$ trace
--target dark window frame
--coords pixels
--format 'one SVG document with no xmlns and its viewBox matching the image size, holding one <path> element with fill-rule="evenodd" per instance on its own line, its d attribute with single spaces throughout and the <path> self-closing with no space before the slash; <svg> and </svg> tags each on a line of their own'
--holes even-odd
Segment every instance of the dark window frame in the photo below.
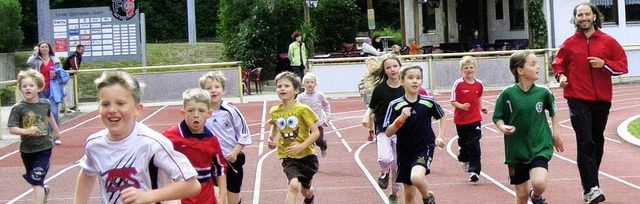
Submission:
<svg viewBox="0 0 640 204">
<path fill-rule="evenodd" d="M 603 25 L 619 25 L 619 17 L 618 10 L 619 12 L 618 4 L 617 0 L 591 0 L 590 2 L 595 5 L 602 14 L 603 14 L 604 18 Z"/>
<path fill-rule="evenodd" d="M 524 30 L 525 28 L 525 23 L 524 10 L 525 5 L 523 0 L 509 0 L 509 20 L 510 30 Z M 520 4 L 522 8 L 516 8 L 516 4 Z"/>
<path fill-rule="evenodd" d="M 625 7 L 626 23 L 629 24 L 640 24 L 640 2 L 639 0 L 635 0 L 629 1 L 631 0 L 625 0 Z"/>
<path fill-rule="evenodd" d="M 435 33 L 436 27 L 437 29 L 436 20 L 436 8 L 432 8 L 429 4 L 421 4 L 422 10 L 422 33 L 426 34 L 427 33 Z"/>
</svg>

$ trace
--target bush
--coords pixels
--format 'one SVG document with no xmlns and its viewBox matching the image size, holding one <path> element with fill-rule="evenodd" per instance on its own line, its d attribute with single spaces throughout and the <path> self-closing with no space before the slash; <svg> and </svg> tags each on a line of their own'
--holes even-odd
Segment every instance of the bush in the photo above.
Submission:
<svg viewBox="0 0 640 204">
<path fill-rule="evenodd" d="M 15 102 L 15 86 L 6 86 L 8 87 L 4 87 L 0 88 L 0 96 L 1 104 L 3 105 L 7 105 L 14 104 Z"/>
<path fill-rule="evenodd" d="M 20 26 L 22 19 L 21 6 L 18 0 L 0 0 L 0 16 L 2 16 L 0 19 L 0 53 L 6 53 L 15 52 L 22 42 L 24 38 L 23 33 Z"/>
</svg>

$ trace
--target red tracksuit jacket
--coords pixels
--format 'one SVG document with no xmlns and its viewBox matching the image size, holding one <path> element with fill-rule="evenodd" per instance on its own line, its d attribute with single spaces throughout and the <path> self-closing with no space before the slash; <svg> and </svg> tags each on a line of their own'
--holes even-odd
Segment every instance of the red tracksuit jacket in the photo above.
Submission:
<svg viewBox="0 0 640 204">
<path fill-rule="evenodd" d="M 618 42 L 606 33 L 596 29 L 588 40 L 581 30 L 576 30 L 575 34 L 567 39 L 560 48 L 552 65 L 555 75 L 564 74 L 567 78 L 568 82 L 568 86 L 564 88 L 564 97 L 584 100 L 589 101 L 603 101 L 610 102 L 612 99 L 612 82 L 611 77 L 628 73 L 628 66 L 626 53 Z M 603 59 L 605 63 L 603 68 L 592 68 L 587 57 L 592 56 Z"/>
</svg>

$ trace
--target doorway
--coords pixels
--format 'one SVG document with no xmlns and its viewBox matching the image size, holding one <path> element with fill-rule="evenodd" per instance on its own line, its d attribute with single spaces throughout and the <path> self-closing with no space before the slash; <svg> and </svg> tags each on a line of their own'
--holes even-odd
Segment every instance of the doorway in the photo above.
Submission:
<svg viewBox="0 0 640 204">
<path fill-rule="evenodd" d="M 466 50 L 472 49 L 467 46 L 467 42 L 472 33 L 476 28 L 486 45 L 488 37 L 487 28 L 487 15 L 486 0 L 456 0 L 456 13 L 458 28 L 458 41 L 464 44 Z"/>
</svg>

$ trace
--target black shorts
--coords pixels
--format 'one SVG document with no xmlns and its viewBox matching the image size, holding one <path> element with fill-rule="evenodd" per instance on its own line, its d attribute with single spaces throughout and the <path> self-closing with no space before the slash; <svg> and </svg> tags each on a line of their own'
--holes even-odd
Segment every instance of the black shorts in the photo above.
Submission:
<svg viewBox="0 0 640 204">
<path fill-rule="evenodd" d="M 397 182 L 403 183 L 407 185 L 412 185 L 411 178 L 411 171 L 414 166 L 423 166 L 427 170 L 424 175 L 428 175 L 430 173 L 429 168 L 431 162 L 433 157 L 433 153 L 435 146 L 431 145 L 423 151 L 419 152 L 415 155 L 412 156 L 411 160 L 407 160 L 407 162 L 398 162 L 398 175 L 396 181 Z"/>
<path fill-rule="evenodd" d="M 240 193 L 243 180 L 243 166 L 245 163 L 245 155 L 243 152 L 239 152 L 237 156 L 236 160 L 234 163 L 228 162 L 227 165 L 228 165 L 226 177 L 227 185 L 227 189 L 229 192 L 236 193 Z"/>
<path fill-rule="evenodd" d="M 48 172 L 50 165 L 50 160 L 52 149 L 49 149 L 38 152 L 30 153 L 25 153 L 21 152 L 21 156 L 26 172 L 22 177 L 30 184 L 36 186 L 43 186 L 44 184 L 45 177 Z"/>
<path fill-rule="evenodd" d="M 549 159 L 548 159 L 544 157 L 535 157 L 530 164 L 526 164 L 520 163 L 516 164 L 508 165 L 509 175 L 510 184 L 515 185 L 521 184 L 526 181 L 530 180 L 530 170 L 534 168 L 540 167 L 543 168 L 548 169 L 548 165 Z"/>
<path fill-rule="evenodd" d="M 313 177 L 318 170 L 319 166 L 317 155 L 310 155 L 300 159 L 284 158 L 282 162 L 283 171 L 286 175 L 288 180 L 290 181 L 294 178 L 298 178 L 298 180 L 302 185 L 303 188 L 308 189 L 311 187 L 311 181 Z"/>
</svg>

